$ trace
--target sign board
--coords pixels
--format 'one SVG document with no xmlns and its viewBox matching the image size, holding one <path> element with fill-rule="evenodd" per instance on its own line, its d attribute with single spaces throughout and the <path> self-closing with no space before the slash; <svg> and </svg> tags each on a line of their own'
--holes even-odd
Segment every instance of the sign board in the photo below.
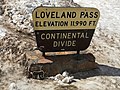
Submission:
<svg viewBox="0 0 120 90">
<path fill-rule="evenodd" d="M 33 19 L 34 27 L 36 38 L 38 48 L 43 52 L 56 51 L 76 51 L 83 50 L 87 49 L 89 45 L 96 27 L 100 14 L 99 10 L 94 8 L 75 8 L 71 7 L 67 8 L 63 7 L 37 7 L 33 12 Z"/>
</svg>

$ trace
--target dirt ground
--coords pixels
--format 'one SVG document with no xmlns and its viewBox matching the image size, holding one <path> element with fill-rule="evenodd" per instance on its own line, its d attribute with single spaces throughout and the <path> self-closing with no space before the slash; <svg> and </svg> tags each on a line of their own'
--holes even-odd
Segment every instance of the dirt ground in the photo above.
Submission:
<svg viewBox="0 0 120 90">
<path fill-rule="evenodd" d="M 12 89 L 9 89 L 11 84 L 14 83 L 17 87 L 13 89 L 12 90 L 120 90 L 120 40 L 119 19 L 120 21 L 119 13 L 120 6 L 117 6 L 117 1 L 120 2 L 117 0 L 114 3 L 111 1 L 115 1 L 114 0 L 108 1 L 110 0 L 105 0 L 104 3 L 100 3 L 103 1 L 94 1 L 93 6 L 97 7 L 100 9 L 101 13 L 101 17 L 98 25 L 96 29 L 90 45 L 88 49 L 84 51 L 81 51 L 81 53 L 92 53 L 95 57 L 95 61 L 99 64 L 99 68 L 97 69 L 92 70 L 83 72 L 78 72 L 74 74 L 71 75 L 74 76 L 74 82 L 73 82 L 69 84 L 63 83 L 59 83 L 58 81 L 47 79 L 43 80 L 27 79 L 25 75 L 23 73 L 23 63 L 25 59 L 24 56 L 26 51 L 34 50 L 35 46 L 36 48 L 36 43 L 34 34 L 31 23 L 32 19 L 31 18 L 31 11 L 32 11 L 34 7 L 39 6 L 39 2 L 35 0 L 25 0 L 27 1 L 21 0 L 11 0 L 13 1 L 8 0 L 4 0 L 4 3 L 0 0 L 2 8 L 1 10 L 4 10 L 4 14 L 0 14 L 0 90 L 10 90 Z M 80 0 L 81 2 L 80 6 L 81 5 L 85 6 L 92 3 L 92 0 L 90 0 L 90 2 L 86 0 L 86 2 Z M 51 55 L 62 54 L 67 54 L 70 52 L 63 52 L 59 53 L 51 53 Z M 106 18 L 113 15 L 108 13 L 113 11 L 114 16 L 115 16 L 113 20 L 109 17 L 110 18 Z M 61 2 L 67 6 L 71 3 L 66 2 Z M 107 16 L 105 18 L 104 16 L 105 12 L 104 10 L 108 11 L 107 12 Z M 116 3 L 114 4 L 116 5 L 111 5 L 112 2 L 113 4 Z M 110 8 L 113 6 L 114 8 L 115 9 Z M 33 2 L 32 4 L 29 2 Z M 25 23 L 21 22 L 24 21 Z M 109 25 L 106 24 L 108 23 Z"/>
</svg>

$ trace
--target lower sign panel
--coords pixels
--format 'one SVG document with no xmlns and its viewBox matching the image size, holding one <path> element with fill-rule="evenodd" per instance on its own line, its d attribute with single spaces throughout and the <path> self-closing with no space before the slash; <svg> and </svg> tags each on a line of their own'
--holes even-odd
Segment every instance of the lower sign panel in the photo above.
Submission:
<svg viewBox="0 0 120 90">
<path fill-rule="evenodd" d="M 82 30 L 35 30 L 36 39 L 38 48 L 40 49 L 40 51 L 44 52 L 65 51 L 74 51 L 83 50 L 87 49 L 91 41 L 93 34 L 95 30 L 93 29 L 84 29 Z"/>
</svg>

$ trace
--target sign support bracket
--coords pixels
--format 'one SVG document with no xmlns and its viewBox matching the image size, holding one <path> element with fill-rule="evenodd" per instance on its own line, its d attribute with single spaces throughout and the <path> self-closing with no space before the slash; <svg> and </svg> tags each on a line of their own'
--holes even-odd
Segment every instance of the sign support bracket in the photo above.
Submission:
<svg viewBox="0 0 120 90">
<path fill-rule="evenodd" d="M 80 51 L 78 49 L 77 53 L 78 55 Z"/>
<path fill-rule="evenodd" d="M 45 56 L 45 52 L 43 52 L 43 56 Z"/>
</svg>

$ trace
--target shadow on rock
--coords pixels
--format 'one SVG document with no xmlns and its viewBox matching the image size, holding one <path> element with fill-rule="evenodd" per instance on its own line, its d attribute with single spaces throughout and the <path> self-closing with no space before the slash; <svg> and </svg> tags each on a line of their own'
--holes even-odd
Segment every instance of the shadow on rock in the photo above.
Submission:
<svg viewBox="0 0 120 90">
<path fill-rule="evenodd" d="M 95 62 L 95 58 L 93 54 L 89 53 L 87 54 L 83 54 L 77 55 L 79 54 L 65 55 L 50 56 L 46 57 L 54 62 L 53 67 L 56 67 L 53 69 L 55 69 L 54 71 L 55 73 L 57 69 L 61 74 L 61 72 L 66 71 L 70 72 L 71 73 L 75 73 L 71 75 L 75 76 L 73 77 L 78 79 L 85 78 L 96 76 L 120 76 L 120 68 L 118 68 L 106 65 L 98 64 Z"/>
<path fill-rule="evenodd" d="M 90 53 L 86 54 L 78 54 L 62 55 L 50 56 L 46 56 L 45 58 L 53 62 L 53 63 L 49 65 L 50 64 L 44 64 L 43 66 L 43 70 L 46 71 L 47 76 L 50 76 L 55 75 L 59 73 L 61 73 L 65 71 L 69 72 L 70 73 L 76 73 L 76 72 L 89 70 L 97 68 L 98 64 L 96 63 L 95 62 L 95 57 Z"/>
<path fill-rule="evenodd" d="M 28 63 L 27 68 L 28 66 L 28 76 L 32 74 L 33 77 L 35 73 L 35 76 L 39 75 L 39 73 L 43 72 L 45 77 L 54 76 L 58 74 L 63 73 L 65 71 L 69 72 L 70 74 L 74 76 L 74 78 L 80 79 L 82 78 L 86 78 L 96 76 L 120 76 L 120 69 L 118 68 L 113 67 L 105 65 L 99 65 L 95 62 L 95 58 L 93 54 L 89 53 L 85 54 L 75 54 L 61 55 L 47 56 L 43 57 L 39 52 L 38 50 L 38 52 L 34 52 L 34 55 L 32 51 L 32 54 L 28 53 L 26 55 L 27 59 L 26 59 Z"/>
</svg>

